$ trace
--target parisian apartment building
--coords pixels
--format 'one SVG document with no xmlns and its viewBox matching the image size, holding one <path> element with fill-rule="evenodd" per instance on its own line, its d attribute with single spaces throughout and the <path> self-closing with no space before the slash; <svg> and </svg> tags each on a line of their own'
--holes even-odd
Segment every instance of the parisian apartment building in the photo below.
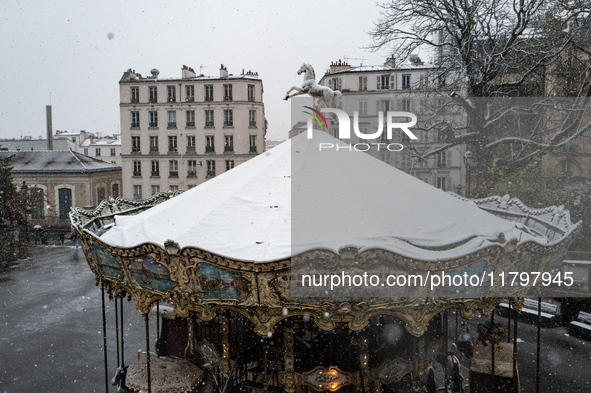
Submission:
<svg viewBox="0 0 591 393">
<path fill-rule="evenodd" d="M 187 190 L 225 172 L 263 152 L 265 148 L 266 125 L 263 98 L 263 84 L 257 73 L 248 71 L 233 76 L 222 64 L 218 76 L 198 75 L 191 67 L 183 66 L 181 78 L 159 79 L 159 70 L 153 69 L 150 76 L 144 76 L 130 69 L 124 73 L 120 81 L 121 156 L 123 182 L 123 196 L 130 199 L 145 199 L 158 192 L 181 190 Z"/>
<path fill-rule="evenodd" d="M 436 121 L 434 113 L 442 113 L 441 108 L 449 98 L 449 93 L 445 87 L 445 81 L 434 77 L 436 66 L 424 63 L 417 55 L 411 55 L 407 61 L 397 64 L 393 58 L 388 58 L 384 65 L 352 66 L 342 61 L 333 62 L 319 83 L 332 89 L 341 91 L 342 97 L 341 108 L 351 116 L 355 110 L 359 113 L 358 123 L 360 132 L 367 134 L 375 133 L 378 128 L 379 112 L 383 112 L 383 122 L 386 123 L 386 112 L 391 111 L 413 112 L 418 118 L 418 124 L 424 128 L 428 121 Z M 406 149 L 396 152 L 373 148 L 367 153 L 440 189 L 461 193 L 464 187 L 463 162 L 464 147 L 460 146 L 451 148 L 423 160 L 417 156 L 444 145 L 444 136 L 436 132 L 416 131 L 417 140 L 412 142 L 412 149 L 406 134 L 399 130 L 394 130 L 392 141 L 386 139 L 386 125 L 382 123 L 383 131 L 380 140 L 362 140 L 353 136 L 347 143 L 401 143 Z M 459 124 L 463 118 L 456 113 L 444 113 L 447 119 Z M 329 132 L 336 137 L 338 133 L 338 124 L 329 125 Z M 296 134 L 302 131 L 296 127 L 291 131 Z"/>
</svg>

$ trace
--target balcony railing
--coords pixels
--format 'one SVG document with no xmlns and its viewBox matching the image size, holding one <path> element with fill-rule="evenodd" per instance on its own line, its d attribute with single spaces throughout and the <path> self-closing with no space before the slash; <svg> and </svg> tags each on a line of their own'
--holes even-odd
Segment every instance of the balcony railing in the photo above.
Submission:
<svg viewBox="0 0 591 393">
<path fill-rule="evenodd" d="M 186 148 L 186 152 L 194 152 L 196 151 L 195 146 L 187 146 Z"/>
<path fill-rule="evenodd" d="M 150 146 L 150 152 L 153 153 L 158 153 L 158 147 L 156 146 Z"/>
<path fill-rule="evenodd" d="M 256 127 L 256 121 L 250 121 L 249 124 L 250 127 Z"/>
<path fill-rule="evenodd" d="M 134 194 L 134 200 L 142 200 L 142 194 Z"/>
<path fill-rule="evenodd" d="M 224 147 L 224 152 L 232 152 L 234 151 L 233 146 L 234 145 L 228 145 Z"/>
<path fill-rule="evenodd" d="M 210 102 L 213 101 L 213 96 L 205 96 L 205 100 L 206 102 Z"/>
<path fill-rule="evenodd" d="M 138 122 L 132 122 L 131 124 L 131 128 L 140 128 L 140 123 Z"/>
<path fill-rule="evenodd" d="M 159 171 L 152 171 L 151 173 L 151 177 L 159 177 L 160 175 L 159 176 Z"/>
<path fill-rule="evenodd" d="M 249 152 L 250 151 L 252 153 L 256 153 L 257 151 L 257 147 L 255 144 L 254 146 L 250 146 Z"/>
<path fill-rule="evenodd" d="M 207 153 L 214 153 L 215 151 L 215 150 L 214 146 L 206 146 L 205 151 Z"/>
<path fill-rule="evenodd" d="M 149 125 L 149 127 L 156 128 L 154 127 L 158 127 L 158 123 L 156 122 L 150 122 Z"/>
<path fill-rule="evenodd" d="M 177 128 L 177 123 L 175 122 L 168 122 L 168 128 Z"/>
<path fill-rule="evenodd" d="M 186 98 L 186 102 L 194 102 L 194 96 L 187 96 Z"/>
<path fill-rule="evenodd" d="M 224 121 L 224 125 L 225 127 L 229 127 L 233 126 L 233 121 Z"/>
<path fill-rule="evenodd" d="M 209 178 L 215 177 L 215 171 L 208 170 L 207 173 L 206 177 Z"/>
<path fill-rule="evenodd" d="M 255 97 L 251 96 L 249 96 L 247 100 L 250 102 L 254 102 L 255 101 Z"/>
<path fill-rule="evenodd" d="M 195 127 L 195 122 L 193 121 L 187 121 L 186 123 L 186 127 Z"/>
<path fill-rule="evenodd" d="M 206 121 L 205 124 L 206 127 L 212 127 L 214 126 L 214 122 L 212 121 Z"/>
<path fill-rule="evenodd" d="M 188 171 L 187 176 L 188 177 L 196 177 L 197 175 L 196 171 Z"/>
<path fill-rule="evenodd" d="M 141 171 L 133 171 L 133 176 L 136 177 L 141 177 Z"/>
<path fill-rule="evenodd" d="M 178 171 L 169 171 L 169 178 L 178 178 Z"/>
<path fill-rule="evenodd" d="M 139 103 L 139 99 L 137 98 L 132 97 L 131 99 L 131 103 Z"/>
<path fill-rule="evenodd" d="M 157 97 L 150 97 L 149 99 L 149 103 L 157 103 Z"/>
<path fill-rule="evenodd" d="M 170 97 L 170 95 L 167 99 L 167 102 L 176 102 L 176 98 L 174 97 Z"/>
<path fill-rule="evenodd" d="M 140 152 L 140 148 L 139 146 L 135 146 L 133 147 L 132 148 L 132 153 L 138 153 Z"/>
</svg>

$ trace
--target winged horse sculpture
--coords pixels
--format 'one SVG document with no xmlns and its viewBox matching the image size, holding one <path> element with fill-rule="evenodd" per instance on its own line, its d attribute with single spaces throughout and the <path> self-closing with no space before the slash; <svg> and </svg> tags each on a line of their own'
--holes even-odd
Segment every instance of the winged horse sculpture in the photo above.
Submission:
<svg viewBox="0 0 591 393">
<path fill-rule="evenodd" d="M 293 86 L 287 91 L 284 100 L 288 100 L 293 97 L 306 94 L 318 99 L 318 105 L 330 108 L 339 108 L 342 97 L 342 93 L 337 90 L 333 90 L 327 87 L 319 85 L 315 80 L 315 73 L 313 68 L 310 64 L 304 63 L 297 72 L 298 76 L 305 72 L 303 83 L 301 87 Z M 294 90 L 296 92 L 290 95 Z"/>
</svg>

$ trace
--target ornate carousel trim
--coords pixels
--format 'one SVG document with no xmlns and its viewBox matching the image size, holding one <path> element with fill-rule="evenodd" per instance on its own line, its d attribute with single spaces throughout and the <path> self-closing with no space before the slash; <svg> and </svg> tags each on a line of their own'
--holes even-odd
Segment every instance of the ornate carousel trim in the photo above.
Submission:
<svg viewBox="0 0 591 393">
<path fill-rule="evenodd" d="M 465 318 L 472 318 L 478 308 L 489 314 L 503 297 L 521 298 L 526 294 L 528 287 L 506 288 L 503 293 L 481 292 L 473 296 L 455 298 L 419 288 L 404 297 L 373 297 L 370 293 L 343 301 L 325 296 L 293 297 L 291 290 L 292 268 L 306 266 L 330 271 L 337 266 L 354 269 L 397 268 L 424 274 L 439 271 L 452 271 L 466 268 L 475 263 L 483 267 L 491 266 L 505 269 L 520 263 L 527 257 L 544 269 L 555 265 L 562 259 L 568 245 L 580 227 L 580 223 L 572 224 L 567 211 L 554 207 L 543 209 L 530 209 L 529 218 L 536 216 L 536 221 L 549 221 L 553 230 L 560 231 L 560 236 L 553 244 L 543 244 L 533 241 L 521 243 L 500 241 L 457 258 L 426 260 L 410 258 L 391 251 L 377 248 L 361 249 L 355 245 L 345 246 L 337 252 L 327 249 L 311 250 L 289 258 L 268 262 L 257 262 L 232 259 L 195 247 L 182 248 L 172 240 L 166 241 L 164 247 L 149 242 L 130 248 L 112 246 L 103 242 L 97 234 L 112 222 L 116 214 L 135 214 L 173 197 L 179 193 L 159 193 L 146 201 L 139 202 L 122 199 L 103 201 L 93 212 L 75 208 L 71 213 L 72 225 L 80 240 L 89 266 L 98 284 L 101 280 L 116 297 L 128 293 L 135 298 L 138 311 L 142 314 L 148 313 L 152 304 L 158 300 L 166 300 L 172 303 L 178 316 L 187 317 L 191 311 L 196 312 L 202 320 L 211 320 L 223 309 L 236 311 L 250 320 L 256 332 L 263 335 L 273 332 L 276 324 L 284 319 L 299 315 L 309 315 L 322 330 L 333 330 L 337 323 L 346 323 L 351 330 L 363 329 L 374 315 L 390 315 L 405 321 L 407 331 L 419 337 L 426 331 L 428 322 L 437 314 L 446 309 L 459 308 Z M 481 202 L 495 205 L 503 212 L 500 205 L 517 206 L 522 212 L 525 206 L 519 201 L 512 202 L 506 198 L 492 197 Z"/>
</svg>

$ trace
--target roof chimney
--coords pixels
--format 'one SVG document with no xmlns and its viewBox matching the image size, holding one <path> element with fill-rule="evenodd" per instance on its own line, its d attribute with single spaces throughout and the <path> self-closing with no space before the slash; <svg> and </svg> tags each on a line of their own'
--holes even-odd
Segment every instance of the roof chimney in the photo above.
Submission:
<svg viewBox="0 0 591 393">
<path fill-rule="evenodd" d="M 228 72 L 226 66 L 225 68 L 223 64 L 221 64 L 220 71 L 220 78 L 228 78 Z"/>
<path fill-rule="evenodd" d="M 384 64 L 384 66 L 392 68 L 395 68 L 396 64 L 396 62 L 394 56 L 395 55 L 391 55 L 386 61 Z"/>
<path fill-rule="evenodd" d="M 46 116 L 47 130 L 48 150 L 51 151 L 53 150 L 53 140 L 52 119 L 52 106 L 47 104 L 46 109 Z"/>
<path fill-rule="evenodd" d="M 183 65 L 182 72 L 182 79 L 188 79 L 196 77 L 196 73 L 195 72 L 192 68 L 185 65 Z"/>
</svg>

